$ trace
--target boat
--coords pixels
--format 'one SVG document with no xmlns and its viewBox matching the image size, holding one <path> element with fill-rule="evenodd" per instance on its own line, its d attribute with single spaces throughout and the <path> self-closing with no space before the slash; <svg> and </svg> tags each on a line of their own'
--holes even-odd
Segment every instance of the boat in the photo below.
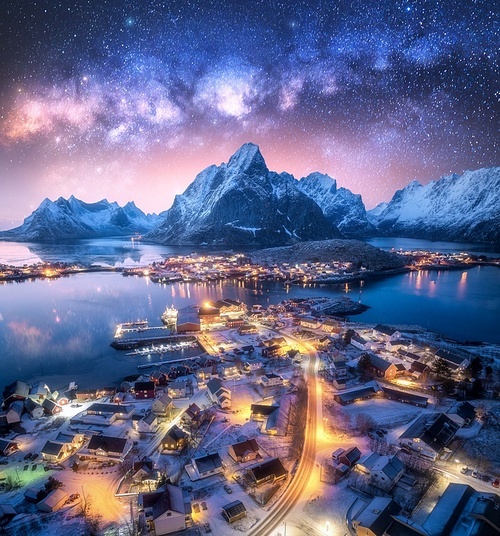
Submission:
<svg viewBox="0 0 500 536">
<path fill-rule="evenodd" d="M 178 311 L 173 305 L 170 307 L 167 306 L 164 312 L 160 317 L 162 322 L 166 325 L 176 324 L 178 315 Z"/>
<path fill-rule="evenodd" d="M 136 320 L 138 321 L 133 321 L 121 323 L 120 325 L 122 329 L 139 329 L 143 328 L 148 327 L 148 321 L 146 320 Z"/>
</svg>

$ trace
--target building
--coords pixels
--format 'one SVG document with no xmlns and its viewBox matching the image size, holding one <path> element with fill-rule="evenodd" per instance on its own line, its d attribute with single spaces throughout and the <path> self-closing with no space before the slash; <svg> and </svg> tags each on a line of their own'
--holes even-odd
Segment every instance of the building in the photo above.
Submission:
<svg viewBox="0 0 500 536">
<path fill-rule="evenodd" d="M 178 427 L 179 426 L 173 425 L 167 432 L 162 439 L 160 445 L 160 450 L 164 450 L 175 451 L 179 452 L 183 450 L 187 444 L 188 440 L 188 434 Z"/>
<path fill-rule="evenodd" d="M 396 455 L 392 456 L 382 456 L 377 453 L 371 452 L 360 459 L 357 465 L 357 468 L 370 476 L 374 484 L 381 489 L 387 491 L 391 489 L 399 480 L 403 475 L 405 471 L 405 467 L 403 463 Z"/>
<path fill-rule="evenodd" d="M 381 324 L 377 324 L 373 329 L 373 336 L 374 336 L 385 341 L 395 341 L 401 339 L 401 333 L 397 330 Z"/>
<path fill-rule="evenodd" d="M 29 396 L 30 386 L 26 383 L 22 381 L 15 381 L 4 389 L 3 394 L 3 407 L 7 407 L 13 402 L 17 400 L 23 401 Z"/>
<path fill-rule="evenodd" d="M 450 368 L 451 370 L 459 372 L 466 369 L 470 363 L 468 359 L 455 353 L 448 351 L 450 350 L 439 349 L 435 354 L 435 358 L 440 358 L 444 360 Z"/>
<path fill-rule="evenodd" d="M 380 497 L 375 497 L 356 513 L 352 521 L 352 525 L 357 536 L 383 536 L 393 521 L 393 516 L 398 515 L 401 511 L 401 506 L 390 498 Z"/>
<path fill-rule="evenodd" d="M 0 425 L 7 427 L 13 424 L 20 422 L 24 411 L 24 401 L 20 400 L 16 400 L 11 402 L 7 409 L 1 412 L 0 413 Z"/>
<path fill-rule="evenodd" d="M 474 406 L 468 402 L 457 403 L 446 415 L 450 418 L 461 427 L 467 427 L 471 425 L 474 420 L 476 416 L 476 411 Z"/>
<path fill-rule="evenodd" d="M 37 420 L 44 416 L 44 410 L 41 404 L 35 401 L 30 398 L 26 398 L 24 401 L 24 405 L 26 410 L 30 416 L 33 420 Z"/>
<path fill-rule="evenodd" d="M 80 419 L 87 424 L 102 424 L 107 425 L 111 424 L 117 420 L 126 420 L 131 419 L 135 409 L 135 405 L 130 405 L 106 403 L 93 403 L 87 409 L 84 416 Z"/>
<path fill-rule="evenodd" d="M 50 492 L 44 499 L 37 503 L 37 508 L 39 511 L 48 513 L 53 512 L 61 508 L 70 497 L 61 489 L 57 489 Z"/>
<path fill-rule="evenodd" d="M 222 381 L 217 378 L 213 378 L 207 382 L 207 396 L 210 401 L 219 405 L 223 409 L 231 409 L 231 393 L 229 389 L 225 387 Z"/>
<path fill-rule="evenodd" d="M 162 536 L 176 532 L 185 530 L 190 523 L 191 517 L 191 504 L 189 499 L 182 489 L 171 484 L 167 484 L 155 492 L 139 494 L 138 503 L 139 519 L 138 523 L 141 534 L 147 534 L 151 533 L 157 536 Z"/>
<path fill-rule="evenodd" d="M 148 486 L 155 488 L 160 476 L 158 471 L 155 467 L 153 460 L 147 457 L 143 457 L 142 460 L 134 462 L 132 468 L 132 482 L 137 485 Z"/>
<path fill-rule="evenodd" d="M 367 340 L 358 334 L 354 334 L 351 338 L 350 343 L 353 346 L 361 350 L 368 350 L 373 348 L 375 343 L 371 343 L 373 342 Z"/>
<path fill-rule="evenodd" d="M 62 410 L 61 406 L 51 399 L 47 398 L 45 398 L 42 403 L 42 406 L 44 410 L 47 415 L 55 415 L 59 414 Z"/>
<path fill-rule="evenodd" d="M 398 370 L 396 366 L 392 363 L 382 358 L 375 354 L 369 354 L 370 359 L 370 363 L 367 367 L 369 371 L 376 375 L 376 376 L 385 380 L 390 380 L 396 377 Z"/>
<path fill-rule="evenodd" d="M 48 386 L 44 382 L 38 381 L 31 385 L 31 387 L 29 392 L 28 397 L 32 399 L 32 400 L 41 404 L 45 399 L 51 397 L 51 392 Z"/>
<path fill-rule="evenodd" d="M 246 477 L 250 484 L 255 487 L 258 487 L 265 484 L 273 484 L 277 482 L 285 480 L 288 476 L 288 472 L 283 465 L 279 458 L 272 458 L 246 469 Z"/>
<path fill-rule="evenodd" d="M 7 456 L 11 455 L 15 453 L 19 450 L 19 445 L 17 442 L 4 439 L 0 439 L 0 456 Z"/>
<path fill-rule="evenodd" d="M 320 321 L 316 317 L 308 316 L 303 316 L 305 317 L 300 317 L 299 321 L 299 325 L 304 328 L 309 329 L 318 329 L 321 325 Z"/>
<path fill-rule="evenodd" d="M 420 416 L 399 438 L 400 445 L 408 447 L 422 455 L 435 460 L 442 454 L 454 437 L 460 426 L 443 413 L 428 413 Z"/>
<path fill-rule="evenodd" d="M 425 381 L 431 371 L 430 367 L 424 363 L 419 361 L 415 360 L 411 363 L 409 371 L 411 376 L 416 380 Z"/>
<path fill-rule="evenodd" d="M 494 493 L 482 493 L 465 484 L 450 483 L 425 520 L 422 525 L 415 523 L 412 519 L 402 515 L 392 515 L 392 520 L 385 529 L 384 536 L 459 536 L 467 535 L 482 536 L 488 536 L 500 533 L 500 497 Z M 382 523 L 379 528 L 383 527 Z"/>
<path fill-rule="evenodd" d="M 150 412 L 145 415 L 139 420 L 134 422 L 134 427 L 139 434 L 150 434 L 156 432 L 158 425 L 158 418 L 156 414 L 152 412 Z"/>
<path fill-rule="evenodd" d="M 450 483 L 423 524 L 423 528 L 429 536 L 458 536 L 462 534 L 492 535 L 500 533 L 500 498 L 497 494 L 478 492 L 469 485 L 457 483 Z"/>
<path fill-rule="evenodd" d="M 150 399 L 155 398 L 156 386 L 154 381 L 142 381 L 140 382 L 135 382 L 134 387 L 135 399 Z"/>
<path fill-rule="evenodd" d="M 218 368 L 220 375 L 224 378 L 231 378 L 238 375 L 239 374 L 239 370 L 236 364 L 229 362 L 225 362 L 220 364 Z"/>
<path fill-rule="evenodd" d="M 182 417 L 182 420 L 186 427 L 190 429 L 198 429 L 203 423 L 209 419 L 209 412 L 205 410 L 201 410 L 197 404 L 193 403 L 188 406 Z"/>
<path fill-rule="evenodd" d="M 125 457 L 132 447 L 132 441 L 129 439 L 117 437 L 101 435 L 93 435 L 90 440 L 86 448 L 80 452 L 80 458 L 85 459 L 89 458 L 114 461 L 123 461 Z"/>
<path fill-rule="evenodd" d="M 337 334 L 341 333 L 341 328 L 340 323 L 336 321 L 331 319 L 328 319 L 323 322 L 321 329 L 325 332 L 329 334 Z"/>
<path fill-rule="evenodd" d="M 428 403 L 428 397 L 418 395 L 395 389 L 385 387 L 381 387 L 384 398 L 390 399 L 396 401 L 413 405 L 420 407 L 427 407 Z"/>
<path fill-rule="evenodd" d="M 10 504 L 0 503 L 0 527 L 4 527 L 18 514 L 14 507 Z"/>
<path fill-rule="evenodd" d="M 177 325 L 177 333 L 195 333 L 201 330 L 200 318 L 198 316 L 198 308 L 195 306 L 189 306 L 179 310 L 178 314 Z"/>
<path fill-rule="evenodd" d="M 228 523 L 232 523 L 246 517 L 247 513 L 246 509 L 244 505 L 241 501 L 237 500 L 222 507 L 222 516 Z"/>
<path fill-rule="evenodd" d="M 259 447 L 256 439 L 252 438 L 247 440 L 236 443 L 228 447 L 228 452 L 230 456 L 235 462 L 242 463 L 254 460 L 260 456 Z"/>
<path fill-rule="evenodd" d="M 345 465 L 350 468 L 354 467 L 358 461 L 361 457 L 361 451 L 356 447 L 351 447 L 341 454 L 338 459 L 339 463 Z"/>
<path fill-rule="evenodd" d="M 284 381 L 282 377 L 281 376 L 274 373 L 266 373 L 260 377 L 260 381 L 263 386 L 266 387 L 275 387 L 282 386 Z"/>
<path fill-rule="evenodd" d="M 372 398 L 377 395 L 379 388 L 376 384 L 353 389 L 345 392 L 339 393 L 334 393 L 334 398 L 339 404 L 344 405 L 350 404 L 360 400 L 364 400 Z"/>
<path fill-rule="evenodd" d="M 272 413 L 279 409 L 279 405 L 275 404 L 270 405 L 264 404 L 252 404 L 251 407 L 250 419 L 253 421 L 263 421 L 267 419 Z"/>
<path fill-rule="evenodd" d="M 66 444 L 53 441 L 47 441 L 41 451 L 41 454 L 44 461 L 55 463 L 62 461 L 67 457 L 69 450 Z"/>
<path fill-rule="evenodd" d="M 192 481 L 198 480 L 219 474 L 224 473 L 224 465 L 219 453 L 212 453 L 192 459 L 192 463 L 185 466 L 186 471 Z"/>
<path fill-rule="evenodd" d="M 164 393 L 159 398 L 155 399 L 153 403 L 151 408 L 152 412 L 159 416 L 164 417 L 170 417 L 172 411 L 174 407 L 172 399 L 168 394 Z"/>
<path fill-rule="evenodd" d="M 180 398 L 186 398 L 186 390 L 187 388 L 186 381 L 173 381 L 168 383 L 168 396 L 173 399 Z"/>
</svg>

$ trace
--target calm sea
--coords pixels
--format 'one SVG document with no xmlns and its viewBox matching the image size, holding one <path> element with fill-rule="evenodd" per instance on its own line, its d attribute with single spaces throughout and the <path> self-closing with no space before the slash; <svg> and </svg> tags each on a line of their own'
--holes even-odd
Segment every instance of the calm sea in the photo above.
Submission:
<svg viewBox="0 0 500 536">
<path fill-rule="evenodd" d="M 17 379 L 32 381 L 43 378 L 52 388 L 64 388 L 71 379 L 84 387 L 114 384 L 125 376 L 137 373 L 137 364 L 146 363 L 148 358 L 128 356 L 109 347 L 117 323 L 142 318 L 148 319 L 150 325 L 160 325 L 160 316 L 166 306 L 173 305 L 177 308 L 225 297 L 241 300 L 250 305 L 276 303 L 287 297 L 347 295 L 372 307 L 368 311 L 353 318 L 360 321 L 419 325 L 460 341 L 483 341 L 500 343 L 498 324 L 500 309 L 500 270 L 492 267 L 481 267 L 463 271 L 411 273 L 362 284 L 308 287 L 293 286 L 287 289 L 281 283 L 255 282 L 230 282 L 157 285 L 142 277 L 124 277 L 119 274 L 101 273 L 82 274 L 50 281 L 44 280 L 0 285 L 0 388 Z M 118 240 L 91 240 L 63 246 L 31 245 L 0 242 L 0 263 L 28 264 L 42 260 L 57 260 L 128 266 L 147 263 L 172 255 L 191 253 L 193 249 L 139 244 Z M 473 251 L 471 245 L 393 239 L 378 239 L 370 242 L 385 249 L 422 249 L 444 251 Z M 474 253 L 495 253 L 475 247 Z M 152 362 L 160 359 L 153 355 Z"/>
</svg>

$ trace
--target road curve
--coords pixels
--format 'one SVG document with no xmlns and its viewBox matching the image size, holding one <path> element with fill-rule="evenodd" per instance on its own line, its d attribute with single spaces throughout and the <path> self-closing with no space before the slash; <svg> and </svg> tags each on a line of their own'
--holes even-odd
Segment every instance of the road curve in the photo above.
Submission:
<svg viewBox="0 0 500 536">
<path fill-rule="evenodd" d="M 309 354 L 309 362 L 306 375 L 308 391 L 308 416 L 305 431 L 304 444 L 301 456 L 297 470 L 286 490 L 278 500 L 270 514 L 248 532 L 248 536 L 269 536 L 285 520 L 287 516 L 292 510 L 309 482 L 315 465 L 316 447 L 316 437 L 318 413 L 317 410 L 317 357 L 316 352 L 312 351 Z"/>
</svg>

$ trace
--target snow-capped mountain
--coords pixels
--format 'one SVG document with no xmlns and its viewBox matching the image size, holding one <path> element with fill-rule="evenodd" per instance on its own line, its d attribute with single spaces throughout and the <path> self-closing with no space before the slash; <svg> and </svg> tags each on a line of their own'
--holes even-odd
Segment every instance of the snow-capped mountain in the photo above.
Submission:
<svg viewBox="0 0 500 536">
<path fill-rule="evenodd" d="M 478 169 L 474 171 L 467 171 L 461 176 L 454 174 L 429 183 L 425 187 L 415 180 L 402 190 L 397 191 L 390 202 L 382 210 L 378 207 L 369 212 L 369 219 L 377 226 L 378 234 L 438 240 L 500 243 L 500 167 Z"/>
<path fill-rule="evenodd" d="M 374 234 L 374 228 L 368 221 L 365 207 L 362 200 L 361 195 L 352 193 L 351 191 L 345 188 L 337 188 L 336 180 L 327 175 L 316 172 L 301 179 L 298 184 L 299 189 L 318 204 L 329 221 L 338 228 L 341 233 L 347 237 L 360 237 Z"/>
<path fill-rule="evenodd" d="M 32 214 L 25 219 L 22 225 L 16 228 L 0 233 L 0 238 L 22 241 L 34 241 L 41 242 L 85 238 L 128 235 L 147 232 L 152 228 L 157 219 L 157 215 L 145 215 L 132 201 L 121 207 L 115 202 L 110 203 L 105 199 L 95 203 L 85 203 L 72 196 L 67 200 L 61 197 L 54 202 L 46 198 Z"/>
<path fill-rule="evenodd" d="M 299 190 L 297 180 L 290 174 L 270 172 L 258 147 L 250 142 L 242 146 L 225 164 L 211 166 L 200 172 L 184 193 L 175 197 L 172 207 L 163 214 L 159 225 L 145 238 L 168 244 L 197 245 L 202 244 L 217 245 L 283 245 L 301 241 L 335 238 L 341 236 L 336 227 L 329 222 L 316 202 Z"/>
</svg>

